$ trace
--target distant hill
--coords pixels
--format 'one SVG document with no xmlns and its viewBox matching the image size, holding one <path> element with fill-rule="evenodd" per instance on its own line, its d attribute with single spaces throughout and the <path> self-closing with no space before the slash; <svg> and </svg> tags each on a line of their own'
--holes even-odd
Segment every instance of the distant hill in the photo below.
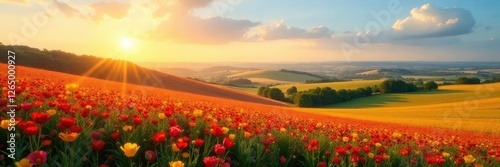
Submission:
<svg viewBox="0 0 500 167">
<path fill-rule="evenodd" d="M 252 71 L 247 71 L 227 76 L 229 77 L 240 78 L 245 78 L 249 79 L 253 82 L 268 83 L 303 83 L 308 80 L 317 80 L 321 79 L 321 77 L 313 75 L 314 74 L 309 74 L 302 72 L 301 73 L 297 72 L 293 72 L 282 70 L 278 71 L 272 70 L 250 70 Z"/>
<path fill-rule="evenodd" d="M 155 87 L 195 94 L 244 101 L 271 105 L 286 106 L 288 105 L 280 102 L 238 91 L 227 88 L 214 86 L 204 83 L 167 74 L 157 71 L 143 68 L 133 63 L 127 61 L 108 59 L 85 55 L 79 56 L 72 53 L 61 51 L 54 51 L 42 50 L 25 46 L 18 46 L 4 45 L 0 43 L 0 52 L 5 54 L 9 50 L 16 52 L 16 65 L 25 66 L 54 71 L 114 81 Z M 7 59 L 1 59 L 0 62 L 5 64 Z"/>
</svg>

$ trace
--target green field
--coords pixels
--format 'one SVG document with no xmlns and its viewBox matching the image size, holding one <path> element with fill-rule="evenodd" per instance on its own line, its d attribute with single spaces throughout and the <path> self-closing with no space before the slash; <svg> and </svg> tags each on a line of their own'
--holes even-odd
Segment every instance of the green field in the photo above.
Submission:
<svg viewBox="0 0 500 167">
<path fill-rule="evenodd" d="M 245 87 L 229 86 L 225 86 L 225 87 L 241 91 L 253 94 L 257 94 L 258 92 L 258 88 Z"/>
<path fill-rule="evenodd" d="M 500 134 L 500 83 L 494 84 L 468 85 L 457 85 L 441 86 L 438 91 L 421 92 L 400 94 L 387 94 L 355 99 L 347 102 L 331 105 L 324 108 L 315 109 L 305 108 L 297 108 L 297 110 L 307 112 L 343 117 L 385 122 L 389 122 L 413 125 L 445 128 L 481 132 Z"/>
<path fill-rule="evenodd" d="M 287 72 L 278 71 L 270 70 L 255 70 L 253 71 L 248 71 L 231 75 L 227 77 L 231 77 L 246 78 L 252 80 L 252 82 L 269 83 L 302 83 L 306 81 L 307 80 L 317 80 L 321 78 L 303 74 L 298 74 Z"/>
<path fill-rule="evenodd" d="M 355 81 L 335 82 L 323 83 L 303 84 L 293 84 L 281 85 L 275 86 L 275 87 L 280 89 L 285 92 L 288 89 L 293 86 L 296 86 L 298 90 L 299 91 L 311 89 L 318 87 L 331 87 L 331 88 L 336 90 L 343 89 L 352 89 L 363 88 L 368 86 L 379 85 L 384 80 L 358 80 L 360 81 Z"/>
</svg>

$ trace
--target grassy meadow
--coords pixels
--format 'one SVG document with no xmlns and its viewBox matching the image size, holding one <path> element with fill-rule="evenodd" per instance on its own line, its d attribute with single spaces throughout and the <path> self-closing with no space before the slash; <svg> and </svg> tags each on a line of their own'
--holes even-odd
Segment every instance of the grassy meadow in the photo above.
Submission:
<svg viewBox="0 0 500 167">
<path fill-rule="evenodd" d="M 336 82 L 321 83 L 303 84 L 295 84 L 279 85 L 274 87 L 281 89 L 284 92 L 288 89 L 293 86 L 296 86 L 298 90 L 299 91 L 311 89 L 319 87 L 331 87 L 331 88 L 336 90 L 343 89 L 352 89 L 363 88 L 368 86 L 379 85 L 384 80 L 360 80 L 356 81 Z"/>
<path fill-rule="evenodd" d="M 441 86 L 438 91 L 421 92 L 398 94 L 385 94 L 355 99 L 350 101 L 332 105 L 319 109 L 301 108 L 295 109 L 301 111 L 328 115 L 384 122 L 401 123 L 401 124 L 423 126 L 444 128 L 489 133 L 500 134 L 500 98 L 500 83 L 494 84 L 468 85 L 457 85 Z"/>
</svg>

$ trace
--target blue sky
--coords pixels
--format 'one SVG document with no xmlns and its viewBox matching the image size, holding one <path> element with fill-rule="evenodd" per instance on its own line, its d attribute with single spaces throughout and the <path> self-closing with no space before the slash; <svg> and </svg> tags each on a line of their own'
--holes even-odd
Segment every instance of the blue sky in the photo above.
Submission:
<svg viewBox="0 0 500 167">
<path fill-rule="evenodd" d="M 4 28 L 0 29 L 0 42 L 8 44 L 23 44 L 41 48 L 66 50 L 71 52 L 138 61 L 160 60 L 165 61 L 328 61 L 500 61 L 499 51 L 500 41 L 500 22 L 499 1 L 458 0 L 454 1 L 408 0 L 385 0 L 381 1 L 363 0 L 352 1 L 330 0 L 307 1 L 303 0 L 141 0 L 77 1 L 45 0 L 0 0 L 0 18 L 5 21 Z M 25 18 L 31 23 L 36 18 L 49 21 L 37 27 L 35 36 L 23 34 L 23 30 L 26 26 Z M 380 14 L 384 22 L 377 19 L 373 12 Z M 55 12 L 48 12 L 41 7 L 47 6 Z M 389 14 L 390 19 L 386 21 L 383 14 Z M 391 11 L 391 4 L 395 6 L 396 11 Z"/>
</svg>

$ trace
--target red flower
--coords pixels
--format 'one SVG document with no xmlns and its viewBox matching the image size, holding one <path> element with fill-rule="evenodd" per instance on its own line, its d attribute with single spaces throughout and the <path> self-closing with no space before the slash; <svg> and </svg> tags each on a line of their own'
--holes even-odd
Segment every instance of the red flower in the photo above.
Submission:
<svg viewBox="0 0 500 167">
<path fill-rule="evenodd" d="M 74 125 L 70 127 L 70 131 L 73 132 L 77 133 L 81 133 L 83 129 L 82 127 L 77 125 Z"/>
<path fill-rule="evenodd" d="M 146 150 L 148 151 L 145 151 L 145 159 L 149 162 L 154 162 L 156 159 L 156 155 L 155 151 L 150 150 Z"/>
<path fill-rule="evenodd" d="M 176 126 L 177 125 L 177 121 L 173 119 L 170 119 L 169 121 L 169 125 L 172 126 Z"/>
<path fill-rule="evenodd" d="M 33 126 L 28 127 L 23 130 L 24 133 L 29 136 L 32 136 L 38 133 L 39 131 L 39 127 L 37 125 L 33 125 Z"/>
<path fill-rule="evenodd" d="M 105 119 L 109 118 L 110 114 L 109 112 L 103 112 L 102 114 L 101 112 L 101 117 Z"/>
<path fill-rule="evenodd" d="M 216 144 L 214 147 L 214 151 L 216 155 L 222 155 L 224 154 L 226 149 L 223 145 L 219 144 Z"/>
<path fill-rule="evenodd" d="M 199 147 L 203 146 L 204 142 L 204 140 L 202 139 L 197 139 L 195 140 L 195 144 L 198 148 Z"/>
<path fill-rule="evenodd" d="M 20 122 L 18 125 L 19 129 L 23 130 L 23 131 L 28 127 L 34 126 L 35 124 L 35 122 L 31 121 L 27 121 L 25 122 Z"/>
<path fill-rule="evenodd" d="M 406 149 L 402 148 L 400 150 L 400 154 L 403 156 L 407 156 L 409 153 L 410 152 Z"/>
<path fill-rule="evenodd" d="M 115 140 L 118 140 L 119 136 L 120 138 L 120 133 L 118 132 L 114 132 L 111 134 L 111 138 Z"/>
<path fill-rule="evenodd" d="M 158 124 L 158 120 L 154 119 L 151 119 L 152 124 L 157 125 Z"/>
<path fill-rule="evenodd" d="M 218 126 L 214 126 L 212 129 L 212 134 L 215 136 L 222 136 L 224 132 L 223 133 L 222 127 Z"/>
<path fill-rule="evenodd" d="M 204 162 L 205 167 L 216 167 L 218 163 L 218 158 L 214 156 L 210 156 L 212 157 L 205 157 L 203 160 L 203 164 Z"/>
<path fill-rule="evenodd" d="M 151 138 L 155 143 L 161 143 L 165 141 L 167 137 L 167 135 L 162 131 L 160 132 L 158 132 L 154 134 Z"/>
<path fill-rule="evenodd" d="M 99 151 L 103 149 L 105 145 L 105 142 L 102 140 L 95 140 L 97 141 L 92 141 L 91 144 L 93 150 L 95 151 Z"/>
<path fill-rule="evenodd" d="M 39 166 L 44 164 L 47 160 L 47 153 L 43 151 L 36 151 L 31 153 L 27 156 L 27 160 L 28 158 L 30 164 L 34 165 L 38 165 Z"/>
<path fill-rule="evenodd" d="M 263 140 L 263 144 L 266 148 L 267 147 L 270 145 L 271 141 L 267 139 Z"/>
<path fill-rule="evenodd" d="M 186 147 L 187 149 L 188 143 L 181 139 L 176 143 L 177 148 L 181 150 L 185 149 Z"/>
<path fill-rule="evenodd" d="M 174 138 L 178 136 L 182 133 L 182 128 L 181 130 L 178 126 L 174 126 L 169 128 L 169 132 L 170 136 Z"/>
<path fill-rule="evenodd" d="M 335 152 L 340 155 L 342 156 L 347 154 L 348 149 L 340 146 L 338 146 L 335 148 Z"/>
<path fill-rule="evenodd" d="M 119 117 L 120 120 L 124 122 L 128 121 L 130 116 L 126 114 L 121 114 Z"/>
<path fill-rule="evenodd" d="M 230 149 L 234 146 L 235 143 L 230 139 L 227 137 L 226 136 L 223 140 L 223 144 L 225 148 Z"/>
<path fill-rule="evenodd" d="M 281 156 L 280 159 L 280 163 L 282 164 L 286 163 L 287 159 L 283 156 Z"/>
<path fill-rule="evenodd" d="M 333 157 L 335 158 L 332 158 L 332 162 L 336 164 L 340 164 L 341 162 L 341 158 L 337 157 Z"/>
<path fill-rule="evenodd" d="M 83 109 L 85 110 L 80 111 L 80 115 L 84 118 L 88 117 L 90 113 L 91 112 L 87 109 Z"/>
<path fill-rule="evenodd" d="M 34 112 L 30 114 L 33 120 L 36 122 L 40 124 L 44 124 L 45 123 L 50 119 L 50 115 L 48 113 L 42 112 Z"/>
<path fill-rule="evenodd" d="M 74 118 L 66 118 L 62 117 L 64 118 L 60 118 L 60 123 L 66 128 L 68 128 L 74 125 L 75 125 L 76 121 Z"/>
<path fill-rule="evenodd" d="M 356 147 L 351 149 L 352 154 L 357 155 L 359 155 L 360 151 L 360 149 Z"/>
<path fill-rule="evenodd" d="M 97 140 L 100 136 L 99 132 L 92 132 L 91 134 L 91 138 L 95 140 Z"/>
<path fill-rule="evenodd" d="M 319 162 L 318 167 L 327 167 L 327 164 L 324 162 Z"/>
<path fill-rule="evenodd" d="M 20 108 L 26 111 L 28 111 L 32 109 L 33 105 L 29 103 L 23 103 L 18 106 L 22 107 Z"/>
<path fill-rule="evenodd" d="M 369 153 L 371 151 L 371 147 L 369 146 L 364 146 L 362 150 L 364 151 L 362 152 Z"/>
<path fill-rule="evenodd" d="M 141 119 L 143 118 L 135 117 L 137 118 L 133 118 L 133 122 L 136 126 L 141 124 L 143 120 Z"/>
</svg>

